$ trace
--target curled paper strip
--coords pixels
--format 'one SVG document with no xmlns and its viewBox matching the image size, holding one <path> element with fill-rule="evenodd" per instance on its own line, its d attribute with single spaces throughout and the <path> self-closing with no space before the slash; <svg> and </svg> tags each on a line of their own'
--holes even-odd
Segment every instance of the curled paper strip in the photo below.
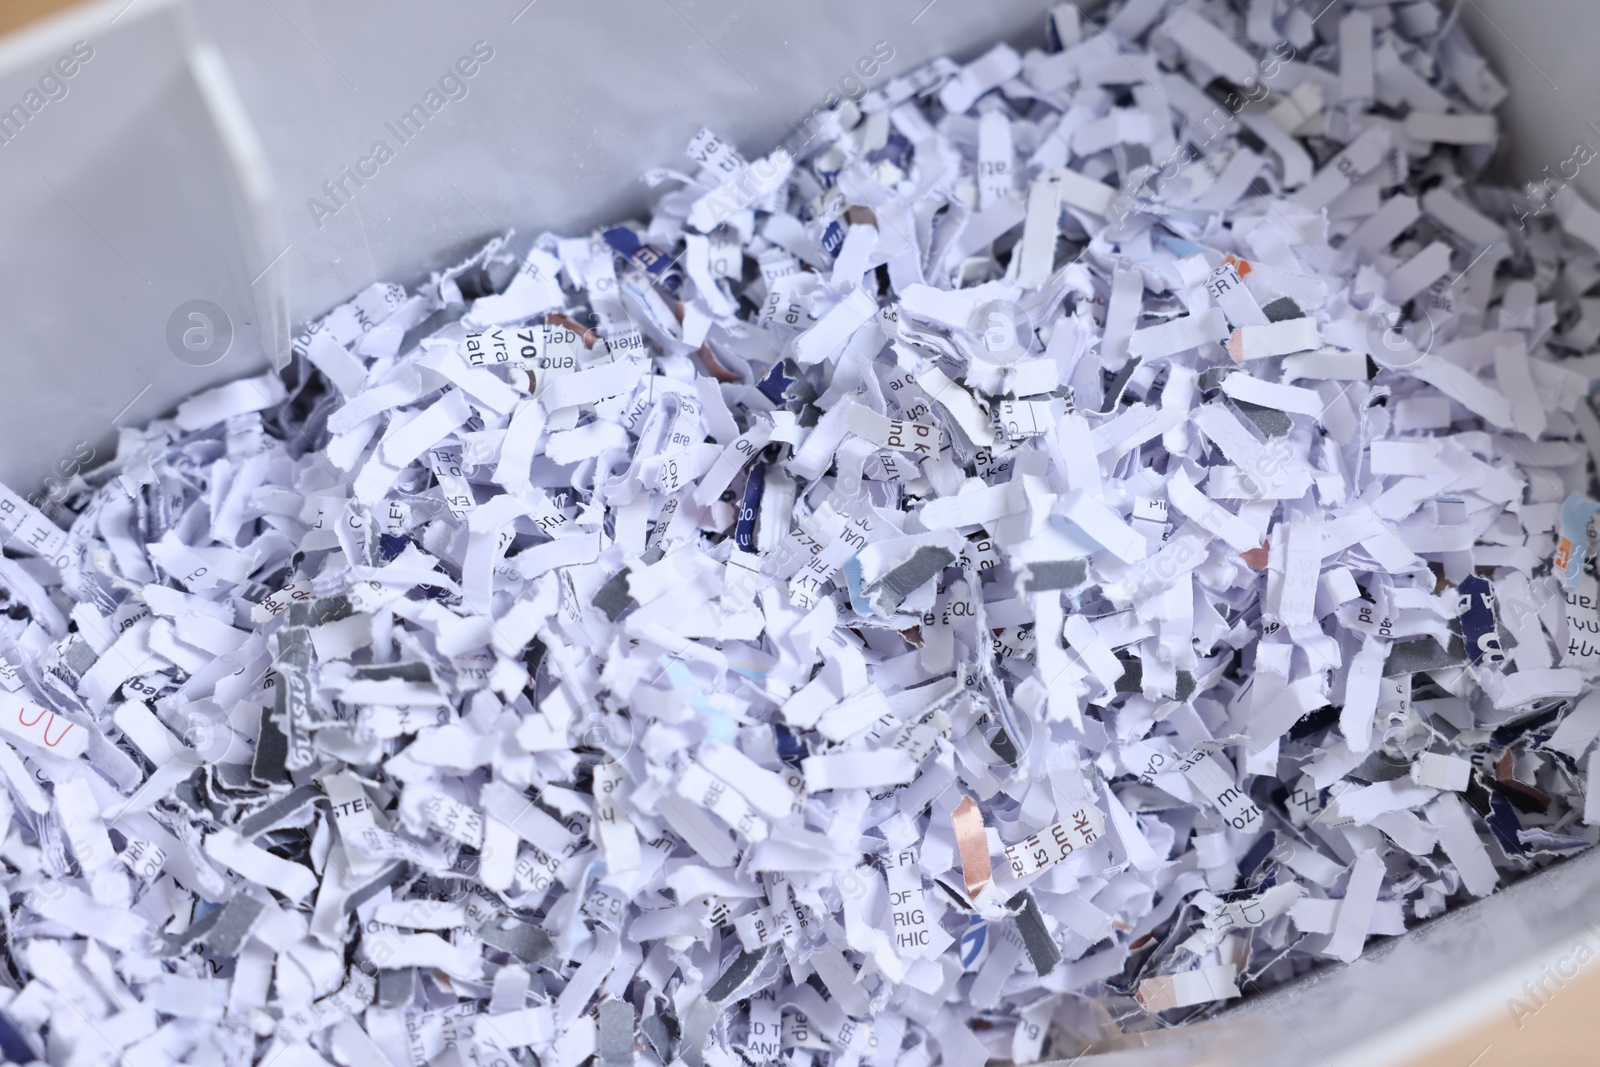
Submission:
<svg viewBox="0 0 1600 1067">
<path fill-rule="evenodd" d="M 982 814 L 972 797 L 965 797 L 951 813 L 965 886 L 968 897 L 975 900 L 990 883 L 992 872 L 988 838 Z"/>
<path fill-rule="evenodd" d="M 1148 978 L 1140 983 L 1136 997 L 1141 1007 L 1150 1012 L 1159 1012 L 1236 997 L 1240 992 L 1235 984 L 1236 972 L 1231 966 L 1216 966 L 1195 971 L 1164 977 Z"/>
</svg>

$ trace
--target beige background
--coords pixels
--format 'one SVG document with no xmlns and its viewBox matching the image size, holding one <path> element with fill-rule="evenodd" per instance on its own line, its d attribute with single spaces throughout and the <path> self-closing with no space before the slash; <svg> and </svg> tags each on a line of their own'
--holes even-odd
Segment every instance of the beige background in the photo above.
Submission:
<svg viewBox="0 0 1600 1067">
<path fill-rule="evenodd" d="M 72 6 L 77 0 L 5 0 L 0 5 L 0 33 L 6 33 L 25 25 L 56 11 Z"/>
<path fill-rule="evenodd" d="M 1596 1043 L 1597 1022 L 1596 1013 L 1600 1005 L 1600 972 L 1589 970 L 1551 996 L 1543 1009 L 1523 1019 L 1521 1029 L 1514 1023 L 1511 1008 L 1502 1006 L 1482 1025 L 1461 1038 L 1413 1061 L 1414 1067 L 1515 1067 L 1590 1064 L 1600 1061 Z"/>
<path fill-rule="evenodd" d="M 1595 1033 L 1600 1029 L 1600 967 L 1591 966 L 1552 995 L 1541 1009 L 1523 1018 L 1519 1027 L 1510 1006 L 1499 1006 L 1475 1028 L 1458 1039 L 1417 1058 L 1407 1067 L 1521 1067 L 1528 1064 L 1586 1064 L 1600 1062 Z M 81 0 L 0 0 L 0 35 L 77 4 Z M 1477 31 L 1477 38 L 1495 52 L 1493 36 L 1504 35 L 1471 0 L 1461 0 L 1473 9 L 1468 20 L 1487 26 L 1489 32 Z M 1558 57 L 1539 65 L 1562 69 Z M 1546 55 L 1545 49 L 1535 46 L 1534 55 Z M 1516 24 L 1519 32 L 1527 28 L 1524 24 Z M 1537 63 L 1534 58 L 1523 56 L 1529 63 Z"/>
</svg>

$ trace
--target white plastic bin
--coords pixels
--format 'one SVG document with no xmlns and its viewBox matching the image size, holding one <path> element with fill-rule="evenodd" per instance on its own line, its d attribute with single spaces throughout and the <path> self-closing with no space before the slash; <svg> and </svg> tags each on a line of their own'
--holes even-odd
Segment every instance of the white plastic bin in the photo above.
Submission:
<svg viewBox="0 0 1600 1067">
<path fill-rule="evenodd" d="M 289 330 L 378 279 L 412 281 L 501 230 L 578 232 L 644 205 L 644 168 L 677 164 L 686 141 L 703 123 L 753 153 L 783 140 L 792 122 L 852 85 L 860 58 L 892 50 L 887 76 L 945 52 L 971 56 L 999 38 L 1026 45 L 1042 38 L 1046 0 L 799 0 L 530 0 L 344 0 L 101 0 L 0 40 L 0 323 L 5 323 L 0 478 L 25 494 L 111 450 L 116 428 L 161 415 L 191 391 L 256 370 L 287 349 Z M 1395 939 L 1374 941 L 1355 965 L 1325 968 L 1268 996 L 1248 998 L 1208 1023 L 1092 1049 L 1089 1062 L 1111 1064 L 1395 1064 L 1501 1011 L 1523 983 L 1583 943 L 1600 949 L 1600 854 L 1579 857 Z M 1504 114 L 1513 145 L 1502 157 L 1502 177 L 1520 182 L 1554 177 L 1600 193 L 1600 169 L 1571 166 L 1577 142 L 1600 146 L 1600 68 L 1591 55 L 1593 0 L 1461 0 L 1462 16 L 1513 92 Z M 405 138 L 392 125 L 436 87 L 448 102 Z M 45 105 L 7 126 L 3 114 L 50 75 Z M 389 143 L 393 158 L 370 163 L 377 140 Z"/>
</svg>

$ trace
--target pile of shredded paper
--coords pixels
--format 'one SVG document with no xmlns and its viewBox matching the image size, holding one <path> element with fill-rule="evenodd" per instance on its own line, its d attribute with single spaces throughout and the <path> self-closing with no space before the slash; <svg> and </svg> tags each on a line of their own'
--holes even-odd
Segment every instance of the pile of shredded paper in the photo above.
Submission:
<svg viewBox="0 0 1600 1067">
<path fill-rule="evenodd" d="M 932 62 L 811 120 L 801 137 L 756 160 L 702 131 L 684 171 L 656 170 L 650 218 L 575 238 L 499 241 L 413 290 L 378 284 L 306 329 L 287 368 L 193 396 L 169 419 L 122 433 L 115 458 L 42 512 L 8 491 L 1 497 L 0 772 L 7 917 L 0 994 L 0 1054 L 55 1064 L 569 1067 L 1025 1063 L 1204 1014 L 1252 989 L 1282 982 L 1597 841 L 1600 625 L 1590 554 L 1590 381 L 1600 375 L 1599 215 L 1564 187 L 1526 197 L 1474 183 L 1496 145 L 1501 84 L 1436 3 L 1247 4 L 1128 0 L 1091 26 L 1068 3 L 1049 15 L 1050 47 Z"/>
</svg>

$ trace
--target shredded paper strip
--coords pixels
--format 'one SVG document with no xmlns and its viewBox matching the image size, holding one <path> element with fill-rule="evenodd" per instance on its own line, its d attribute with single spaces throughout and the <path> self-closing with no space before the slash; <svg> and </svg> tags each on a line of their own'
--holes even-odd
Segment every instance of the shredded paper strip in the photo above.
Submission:
<svg viewBox="0 0 1600 1067">
<path fill-rule="evenodd" d="M 194 395 L 41 510 L 0 494 L 0 689 L 0 852 L 10 899 L 0 989 L 0 1054 L 55 1064 L 480 1065 L 951 1065 L 1071 1056 L 1110 1036 L 1182 1021 L 1363 947 L 1596 841 L 1600 644 L 1590 526 L 1600 305 L 1597 216 L 1567 190 L 1545 203 L 1481 184 L 1505 91 L 1454 20 L 1432 2 L 1287 5 L 1126 0 L 1091 25 L 1068 3 L 1049 13 L 1050 47 L 931 62 L 816 117 L 814 133 L 754 158 L 703 130 L 683 171 L 657 171 L 650 215 L 583 236 L 501 240 L 414 288 L 377 284 L 304 330 L 290 368 Z"/>
</svg>

